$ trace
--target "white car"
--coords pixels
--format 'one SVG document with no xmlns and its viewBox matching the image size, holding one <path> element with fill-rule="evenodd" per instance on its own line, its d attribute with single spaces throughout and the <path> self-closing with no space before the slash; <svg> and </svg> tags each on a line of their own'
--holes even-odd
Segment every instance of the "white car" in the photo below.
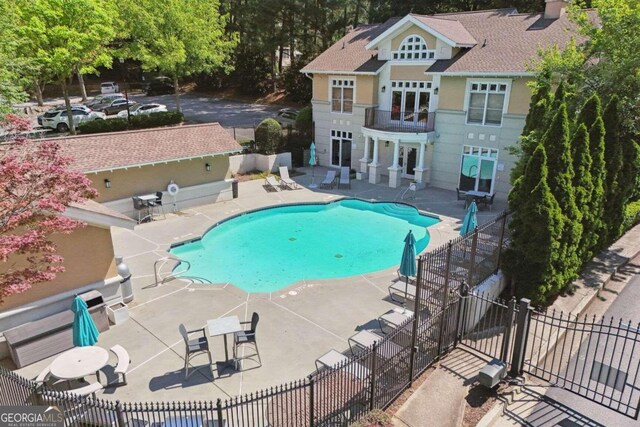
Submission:
<svg viewBox="0 0 640 427">
<path fill-rule="evenodd" d="M 104 82 L 102 83 L 101 84 L 101 94 L 110 94 L 119 92 L 119 85 L 115 82 Z"/>
<path fill-rule="evenodd" d="M 46 112 L 42 117 L 42 127 L 54 129 L 60 132 L 65 132 L 69 130 L 68 117 L 66 110 L 53 109 Z M 102 120 L 106 119 L 106 115 L 102 113 L 93 111 L 84 107 L 82 108 L 72 108 L 73 119 L 74 125 L 84 122 L 98 119 Z"/>
<path fill-rule="evenodd" d="M 129 109 L 131 116 L 156 113 L 159 112 L 166 112 L 167 108 L 165 105 L 152 103 L 153 104 L 138 104 L 133 106 Z M 118 113 L 117 116 L 119 118 L 127 118 L 127 111 L 123 110 Z"/>
</svg>

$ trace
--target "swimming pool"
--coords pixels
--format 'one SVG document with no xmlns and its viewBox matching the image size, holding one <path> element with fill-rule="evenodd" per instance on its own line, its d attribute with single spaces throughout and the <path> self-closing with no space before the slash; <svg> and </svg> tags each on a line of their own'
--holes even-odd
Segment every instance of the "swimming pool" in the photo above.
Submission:
<svg viewBox="0 0 640 427">
<path fill-rule="evenodd" d="M 230 283 L 248 292 L 272 292 L 303 279 L 326 279 L 361 274 L 385 269 L 399 264 L 406 234 L 411 229 L 416 239 L 416 249 L 418 253 L 427 247 L 430 237 L 426 227 L 439 223 L 439 219 L 421 214 L 411 206 L 394 203 L 375 203 L 354 199 L 345 199 L 328 204 L 305 204 L 274 207 L 255 211 L 234 217 L 213 227 L 198 240 L 172 247 L 170 253 L 192 264 L 188 275 L 205 278 L 213 283 Z"/>
</svg>

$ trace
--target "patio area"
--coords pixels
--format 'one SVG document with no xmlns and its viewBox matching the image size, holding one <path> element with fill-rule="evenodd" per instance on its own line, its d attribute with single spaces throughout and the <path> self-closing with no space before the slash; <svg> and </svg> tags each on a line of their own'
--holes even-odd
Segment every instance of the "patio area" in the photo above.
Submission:
<svg viewBox="0 0 640 427">
<path fill-rule="evenodd" d="M 378 328 L 376 317 L 399 305 L 389 300 L 388 287 L 396 278 L 396 268 L 345 278 L 325 280 L 304 280 L 273 293 L 248 293 L 230 284 L 215 285 L 180 279 L 155 285 L 154 261 L 166 256 L 170 244 L 198 237 L 213 224 L 232 215 L 262 207 L 301 202 L 326 202 L 345 197 L 356 197 L 369 200 L 399 201 L 409 182 L 396 189 L 361 181 L 351 180 L 351 189 L 308 189 L 312 176 L 309 168 L 301 168 L 305 174 L 292 178 L 300 185 L 297 190 L 266 191 L 261 180 L 240 183 L 238 199 L 166 214 L 168 218 L 137 226 L 134 231 L 119 229 L 113 231 L 115 253 L 122 256 L 131 269 L 135 298 L 129 305 L 129 320 L 100 335 L 98 346 L 108 349 L 118 343 L 127 350 L 131 358 L 126 386 L 108 387 L 98 397 L 128 401 L 172 401 L 225 399 L 306 377 L 316 369 L 313 361 L 333 348 L 343 353 L 349 350 L 348 338 L 361 330 Z M 210 370 L 206 354 L 193 359 L 191 366 L 199 369 L 184 380 L 184 344 L 177 327 L 181 322 L 190 330 L 205 327 L 207 320 L 236 315 L 243 321 L 250 321 L 253 311 L 261 315 L 256 336 L 263 364 L 259 368 L 256 359 L 244 359 L 241 371 L 222 367 L 217 361 L 225 360 L 223 336 L 209 337 L 209 344 L 214 362 Z M 465 213 L 464 201 L 457 200 L 455 191 L 428 188 L 416 192 L 415 199 L 404 201 L 439 217 L 443 221 L 429 228 L 431 239 L 426 252 L 456 237 Z M 16 371 L 22 375 L 34 379 L 56 356 Z M 504 197 L 495 201 L 492 213 L 484 209 L 477 214 L 480 225 L 504 209 Z M 112 368 L 116 359 L 112 355 L 108 365 L 103 369 L 102 382 L 117 380 Z M 316 184 L 321 182 L 327 170 L 319 167 L 313 173 Z M 1 364 L 11 368 L 11 360 L 4 359 Z M 229 353 L 233 341 L 229 336 Z M 172 210 L 168 202 L 165 210 Z"/>
</svg>

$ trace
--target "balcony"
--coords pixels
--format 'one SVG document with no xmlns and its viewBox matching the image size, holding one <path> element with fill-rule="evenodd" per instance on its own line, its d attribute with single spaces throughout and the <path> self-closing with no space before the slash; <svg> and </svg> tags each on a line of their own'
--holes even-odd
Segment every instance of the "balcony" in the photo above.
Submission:
<svg viewBox="0 0 640 427">
<path fill-rule="evenodd" d="M 419 133 L 425 133 L 435 131 L 435 112 L 419 112 L 403 113 L 395 111 L 386 111 L 375 108 L 367 108 L 365 112 L 365 123 L 364 127 L 372 129 L 390 132 Z"/>
</svg>

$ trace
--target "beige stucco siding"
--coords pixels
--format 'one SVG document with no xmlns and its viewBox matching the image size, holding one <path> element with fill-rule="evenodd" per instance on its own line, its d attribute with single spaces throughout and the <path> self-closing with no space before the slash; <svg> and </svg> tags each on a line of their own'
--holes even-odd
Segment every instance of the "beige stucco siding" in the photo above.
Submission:
<svg viewBox="0 0 640 427">
<path fill-rule="evenodd" d="M 428 49 L 436 49 L 436 38 L 432 35 L 412 24 L 412 26 L 397 36 L 392 39 L 391 44 L 391 49 L 394 51 L 398 49 L 403 40 L 407 37 L 411 35 L 419 35 L 424 39 L 427 44 Z"/>
<path fill-rule="evenodd" d="M 356 83 L 356 103 L 363 105 L 373 105 L 377 104 L 377 84 L 378 80 L 377 76 L 365 75 L 357 76 Z"/>
<path fill-rule="evenodd" d="M 510 98 L 509 102 L 508 111 L 509 114 L 520 114 L 525 115 L 528 113 L 531 96 L 531 90 L 528 85 L 531 79 L 525 78 L 517 78 L 512 81 Z"/>
<path fill-rule="evenodd" d="M 324 101 L 328 101 L 329 92 L 328 88 L 329 80 L 328 76 L 323 74 L 315 74 L 313 76 L 312 95 L 314 100 Z"/>
<path fill-rule="evenodd" d="M 60 293 L 78 288 L 116 276 L 116 271 L 113 248 L 110 230 L 92 226 L 87 226 L 74 230 L 70 235 L 54 235 L 52 239 L 57 244 L 57 253 L 63 257 L 65 272 L 57 274 L 56 278 L 52 281 L 35 285 L 29 290 L 23 293 L 7 297 L 0 306 L 1 311 L 33 302 Z"/>
<path fill-rule="evenodd" d="M 103 172 L 87 175 L 99 193 L 98 202 L 105 202 L 165 190 L 171 179 L 181 187 L 185 187 L 223 180 L 229 177 L 229 161 L 228 156 L 217 156 L 169 163 L 144 166 L 118 170 L 111 172 Z M 109 179 L 111 183 L 111 188 L 105 188 L 104 179 Z M 211 171 L 206 171 L 205 166 L 206 162 L 211 165 Z"/>
<path fill-rule="evenodd" d="M 462 111 L 464 107 L 464 103 L 466 87 L 466 77 L 447 77 L 443 76 L 440 81 L 439 98 L 439 103 L 438 108 L 444 110 L 449 110 Z"/>
<path fill-rule="evenodd" d="M 432 76 L 425 75 L 426 66 L 392 65 L 390 68 L 390 79 L 393 80 L 425 81 L 429 81 L 432 80 Z"/>
</svg>

